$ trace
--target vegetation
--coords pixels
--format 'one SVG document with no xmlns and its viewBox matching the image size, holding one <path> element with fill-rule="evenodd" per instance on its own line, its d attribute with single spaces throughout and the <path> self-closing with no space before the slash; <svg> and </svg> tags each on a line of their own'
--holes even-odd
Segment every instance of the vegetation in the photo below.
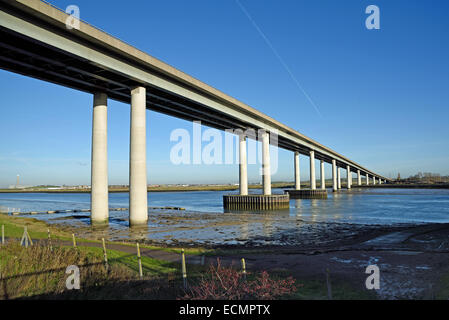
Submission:
<svg viewBox="0 0 449 320">
<path fill-rule="evenodd" d="M 431 295 L 433 295 L 429 298 L 433 299 L 434 298 L 440 300 L 449 300 L 449 272 L 448 272 L 441 278 L 439 282 L 437 287 L 435 289 L 436 292 L 432 292 Z"/>
<path fill-rule="evenodd" d="M 5 235 L 6 238 L 21 238 L 23 234 L 25 225 L 27 227 L 28 231 L 32 239 L 46 239 L 48 235 L 47 229 L 50 229 L 52 238 L 59 239 L 70 239 L 70 234 L 59 230 L 59 229 L 49 226 L 44 222 L 36 219 L 24 218 L 20 218 L 14 217 L 4 214 L 0 214 L 0 225 L 4 225 Z"/>
<path fill-rule="evenodd" d="M 83 239 L 76 239 L 79 244 L 85 241 L 84 245 L 79 245 L 75 250 L 70 244 L 72 235 L 51 226 L 52 239 L 60 238 L 63 242 L 53 241 L 53 251 L 48 248 L 45 241 L 35 241 L 33 246 L 26 248 L 19 246 L 16 239 L 20 239 L 23 233 L 23 228 L 26 224 L 33 240 L 47 238 L 47 226 L 44 222 L 33 219 L 0 215 L 0 224 L 5 225 L 6 236 L 11 241 L 6 245 L 0 247 L 0 299 L 26 298 L 39 299 L 164 299 L 189 298 L 196 299 L 207 293 L 202 288 L 208 288 L 207 296 L 211 298 L 226 297 L 261 299 L 285 298 L 290 299 L 327 299 L 327 290 L 325 278 L 319 279 L 293 279 L 287 272 L 257 273 L 248 273 L 248 281 L 242 286 L 237 285 L 242 282 L 242 275 L 237 269 L 212 266 L 208 269 L 204 266 L 187 264 L 189 289 L 184 292 L 179 261 L 174 263 L 142 256 L 143 280 L 138 277 L 138 261 L 135 253 L 107 249 L 109 272 L 106 272 L 103 256 L 103 248 L 93 245 L 94 241 Z M 332 283 L 333 299 L 373 299 L 376 295 L 360 290 L 356 290 L 347 283 Z M 80 267 L 81 283 L 81 290 L 67 290 L 64 285 L 68 276 L 65 272 L 67 266 L 72 264 Z M 201 248 L 189 248 L 185 250 L 187 255 L 205 254 L 214 256 L 230 254 L 247 256 L 253 253 L 264 253 L 264 250 L 227 251 L 205 250 Z M 140 247 L 179 253 L 181 249 L 173 248 L 161 248 L 143 245 Z M 108 242 L 106 247 L 111 247 L 115 244 L 135 246 L 131 243 L 122 243 Z M 223 280 L 223 273 L 228 275 L 222 285 L 220 280 L 213 274 L 218 274 Z M 223 288 L 230 288 L 233 283 L 233 290 L 224 293 Z M 65 242 L 66 246 L 56 246 Z"/>
<path fill-rule="evenodd" d="M 52 247 L 36 244 L 27 248 L 20 246 L 17 241 L 11 241 L 0 248 L 0 299 L 30 298 L 99 299 L 162 299 L 173 299 L 183 294 L 181 277 L 179 264 L 154 259 L 142 256 L 143 279 L 139 279 L 138 272 L 139 268 L 136 255 L 114 250 L 107 250 L 108 264 L 106 268 L 102 248 L 90 247 Z M 80 290 L 66 290 L 66 268 L 71 265 L 77 265 L 80 269 L 80 278 L 81 286 Z M 204 267 L 198 266 L 189 266 L 189 277 L 195 279 L 202 274 Z"/>
<path fill-rule="evenodd" d="M 90 287 L 102 285 L 109 281 L 115 281 L 132 277 L 131 272 L 122 266 L 114 264 L 109 270 L 109 274 L 107 273 L 104 265 L 98 256 L 82 250 L 78 250 L 71 248 L 54 247 L 52 251 L 48 246 L 34 246 L 27 248 L 22 247 L 18 242 L 10 242 L 0 250 L 1 272 L 1 281 L 0 296 L 4 299 L 10 299 L 28 297 L 45 294 L 60 294 L 66 290 L 65 284 L 67 276 L 65 273 L 67 266 L 72 265 L 80 266 L 80 277 L 82 280 L 83 287 Z"/>
<path fill-rule="evenodd" d="M 295 284 L 296 280 L 291 277 L 284 279 L 277 279 L 270 277 L 266 271 L 251 276 L 251 278 L 246 279 L 246 274 L 231 267 L 222 267 L 219 259 L 217 259 L 217 265 L 211 264 L 206 274 L 201 279 L 197 285 L 193 285 L 183 298 L 190 300 L 240 300 L 245 299 L 270 300 L 287 296 L 296 292 L 296 288 Z"/>
<path fill-rule="evenodd" d="M 443 183 L 449 183 L 449 176 L 441 176 L 440 174 L 427 172 L 421 173 L 423 172 L 418 172 L 417 174 L 404 179 L 401 179 L 399 174 L 397 179 L 396 182 L 403 183 L 415 183 L 419 184 L 422 183 L 428 184 Z"/>
</svg>

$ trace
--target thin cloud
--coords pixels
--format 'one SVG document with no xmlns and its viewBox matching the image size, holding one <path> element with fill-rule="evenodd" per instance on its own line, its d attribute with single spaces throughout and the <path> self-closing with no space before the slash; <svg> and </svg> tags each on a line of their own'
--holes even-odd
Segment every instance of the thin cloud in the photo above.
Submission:
<svg viewBox="0 0 449 320">
<path fill-rule="evenodd" d="M 236 0 L 236 2 L 240 8 L 255 28 L 263 39 L 289 75 L 295 84 L 302 93 L 313 107 L 319 116 L 322 117 L 322 115 L 319 110 L 317 106 L 311 98 L 303 88 L 288 66 L 269 40 L 255 21 L 246 9 L 239 0 Z"/>
</svg>

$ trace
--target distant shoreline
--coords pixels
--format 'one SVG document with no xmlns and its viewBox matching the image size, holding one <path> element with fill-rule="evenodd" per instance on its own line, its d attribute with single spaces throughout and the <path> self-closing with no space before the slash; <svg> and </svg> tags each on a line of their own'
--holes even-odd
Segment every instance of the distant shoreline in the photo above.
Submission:
<svg viewBox="0 0 449 320">
<path fill-rule="evenodd" d="M 147 188 L 148 192 L 179 192 L 202 191 L 233 191 L 238 190 L 239 187 L 234 185 L 212 185 L 208 186 L 152 186 Z M 379 189 L 399 188 L 408 189 L 449 189 L 449 183 L 443 183 L 441 184 L 400 184 L 364 185 L 358 186 L 353 184 L 353 188 L 374 189 L 374 188 Z M 29 188 L 25 189 L 0 189 L 0 193 L 90 193 L 91 189 L 40 189 Z M 273 183 L 271 188 L 289 188 L 293 187 L 293 183 L 289 182 L 281 182 L 279 183 Z M 129 188 L 110 188 L 108 193 L 120 193 L 129 192 Z M 262 185 L 249 185 L 249 189 L 261 189 Z M 308 183 L 301 185 L 302 188 L 310 187 Z M 332 187 L 331 183 L 326 182 L 326 187 L 330 188 Z M 341 189 L 345 189 L 345 184 L 343 184 Z"/>
<path fill-rule="evenodd" d="M 352 187 L 357 188 L 392 188 L 413 189 L 449 189 L 449 183 L 445 183 L 441 184 L 392 184 L 372 185 L 363 185 L 359 186 L 355 185 Z"/>
<path fill-rule="evenodd" d="M 195 186 L 152 186 L 147 188 L 148 192 L 178 192 L 201 191 L 233 191 L 238 190 L 239 186 L 231 185 L 213 185 Z M 0 193 L 90 193 L 92 189 L 40 189 L 29 188 L 25 189 L 0 189 Z M 291 183 L 273 183 L 272 186 L 274 188 L 282 188 L 291 187 L 294 185 Z M 129 188 L 109 188 L 109 193 L 129 192 Z M 249 185 L 248 188 L 251 189 L 260 189 L 263 187 L 260 185 Z"/>
</svg>

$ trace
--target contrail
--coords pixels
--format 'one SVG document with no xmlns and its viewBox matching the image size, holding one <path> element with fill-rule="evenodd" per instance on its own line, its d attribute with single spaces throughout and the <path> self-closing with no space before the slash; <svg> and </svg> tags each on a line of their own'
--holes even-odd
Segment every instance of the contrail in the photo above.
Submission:
<svg viewBox="0 0 449 320">
<path fill-rule="evenodd" d="M 263 39 L 277 58 L 296 85 L 314 108 L 320 117 L 323 117 L 318 108 L 311 98 L 305 91 L 299 82 L 293 74 L 288 66 L 284 61 L 270 41 L 262 31 L 254 20 L 246 9 L 240 2 L 239 0 L 236 0 L 236 2 L 240 8 L 247 17 Z"/>
</svg>

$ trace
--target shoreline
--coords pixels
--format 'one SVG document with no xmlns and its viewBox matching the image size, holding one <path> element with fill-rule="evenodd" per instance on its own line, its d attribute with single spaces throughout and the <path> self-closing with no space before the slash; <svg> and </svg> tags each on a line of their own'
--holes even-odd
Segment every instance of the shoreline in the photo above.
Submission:
<svg viewBox="0 0 449 320">
<path fill-rule="evenodd" d="M 148 187 L 146 192 L 187 192 L 210 191 L 235 191 L 239 189 L 239 186 L 231 185 L 218 185 L 214 186 L 187 186 L 186 187 L 176 186 Z M 449 183 L 443 183 L 439 184 L 399 184 L 365 185 L 352 185 L 352 189 L 432 189 L 449 189 Z M 0 189 L 0 193 L 90 193 L 92 189 L 15 189 Z M 289 188 L 293 187 L 293 183 L 287 182 L 273 183 L 271 188 Z M 128 193 L 130 188 L 111 188 L 107 191 L 110 193 Z M 249 185 L 248 189 L 262 189 L 262 185 Z M 326 183 L 326 188 L 332 188 L 332 184 Z M 301 188 L 308 188 L 309 184 L 303 184 Z M 345 189 L 345 184 L 342 184 L 342 189 Z"/>
<path fill-rule="evenodd" d="M 239 186 L 231 185 L 211 185 L 209 186 L 188 186 L 184 187 L 180 186 L 169 186 L 153 187 L 151 186 L 147 188 L 147 192 L 182 192 L 205 191 L 234 191 L 239 189 Z M 91 188 L 83 189 L 33 189 L 0 189 L 0 193 L 91 193 Z M 110 193 L 128 193 L 130 188 L 111 188 L 107 191 Z M 291 187 L 294 185 L 291 183 L 273 183 L 271 188 L 284 188 Z M 262 189 L 262 185 L 249 185 L 248 188 L 251 189 Z"/>
</svg>

